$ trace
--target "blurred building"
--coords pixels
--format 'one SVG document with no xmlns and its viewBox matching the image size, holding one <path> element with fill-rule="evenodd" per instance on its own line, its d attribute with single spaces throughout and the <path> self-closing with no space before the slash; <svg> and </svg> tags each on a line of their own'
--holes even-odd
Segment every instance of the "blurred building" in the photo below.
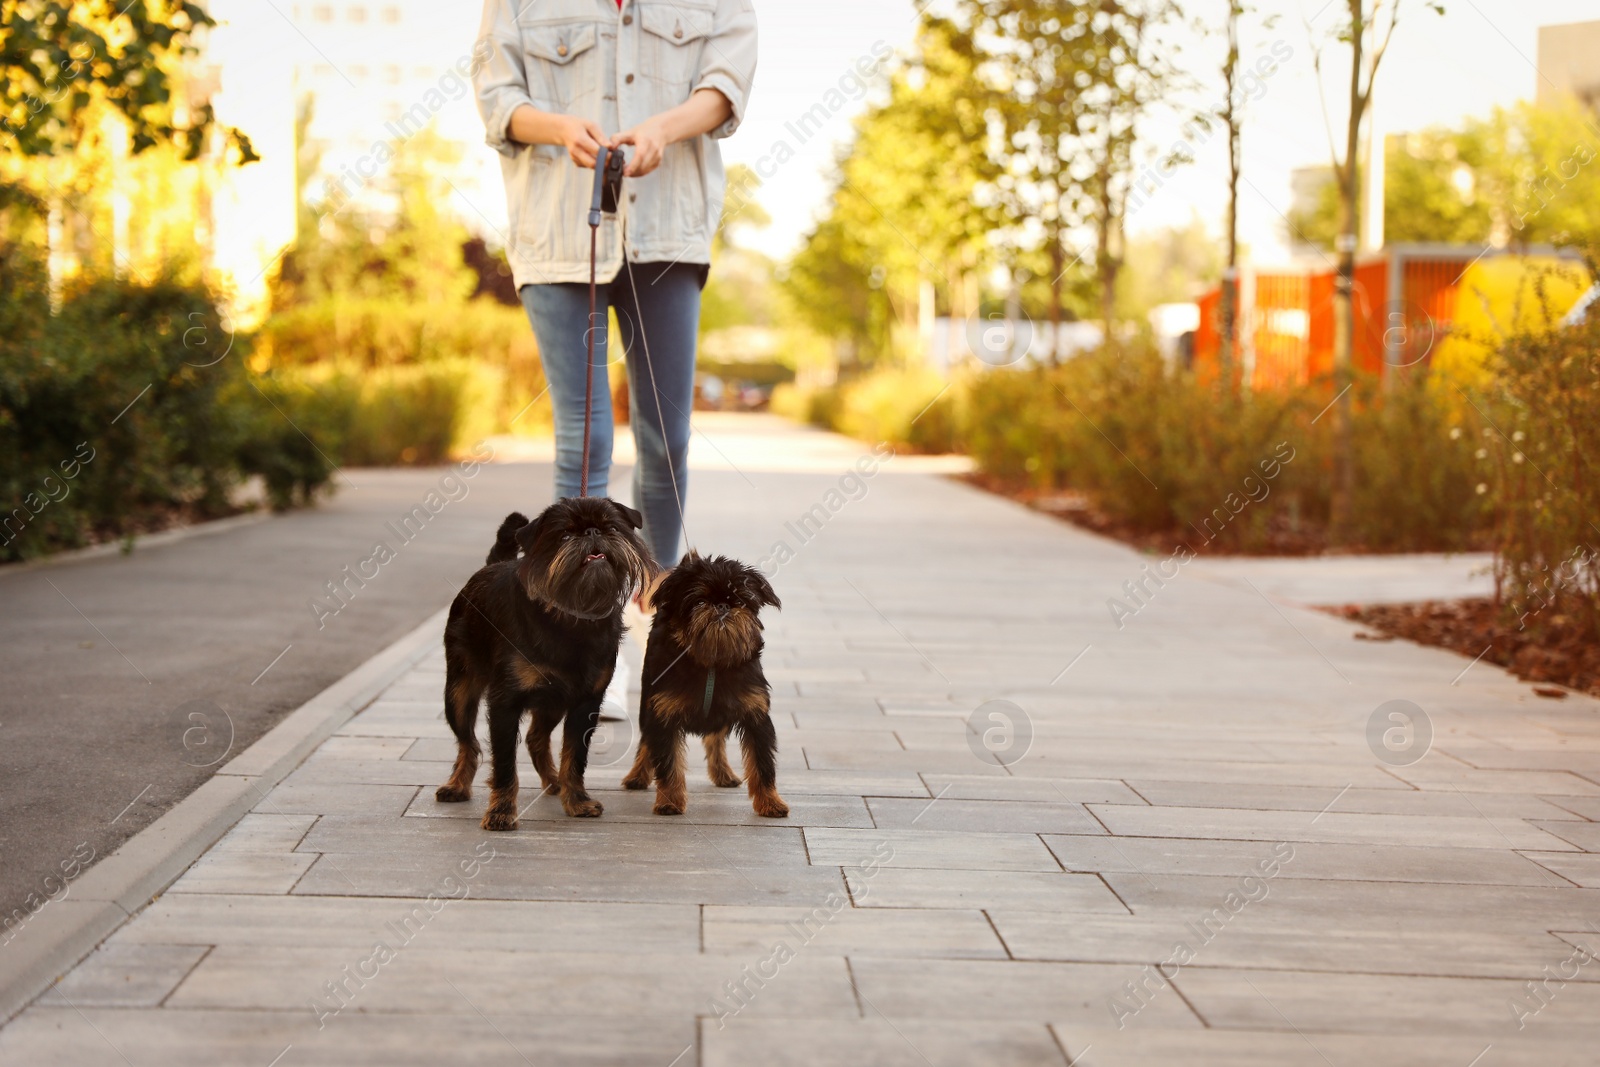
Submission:
<svg viewBox="0 0 1600 1067">
<path fill-rule="evenodd" d="M 1591 108 L 1600 109 L 1600 20 L 1544 26 L 1538 28 L 1536 98 L 1540 105 L 1554 104 L 1563 96 L 1572 95 Z"/>
</svg>

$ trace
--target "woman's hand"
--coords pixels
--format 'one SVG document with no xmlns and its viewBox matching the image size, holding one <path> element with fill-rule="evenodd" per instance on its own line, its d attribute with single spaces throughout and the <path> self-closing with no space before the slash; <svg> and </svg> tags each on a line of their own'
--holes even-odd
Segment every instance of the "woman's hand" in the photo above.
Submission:
<svg viewBox="0 0 1600 1067">
<path fill-rule="evenodd" d="M 641 177 L 655 171 L 662 161 L 664 150 L 670 139 L 664 115 L 656 115 L 632 128 L 617 135 L 615 139 L 615 145 L 633 145 L 635 150 L 624 173 L 629 177 Z"/>
<path fill-rule="evenodd" d="M 508 132 L 511 140 L 524 144 L 547 144 L 564 146 L 574 163 L 582 168 L 593 169 L 600 146 L 613 147 L 613 142 L 596 123 L 573 116 L 541 111 L 525 103 L 511 114 Z"/>
<path fill-rule="evenodd" d="M 638 177 L 649 174 L 659 166 L 666 146 L 707 133 L 726 122 L 733 115 L 732 105 L 718 89 L 702 88 L 693 93 L 688 101 L 648 119 L 614 138 L 613 145 L 633 144 L 635 152 L 625 172 L 627 176 Z"/>
<path fill-rule="evenodd" d="M 558 130 L 562 138 L 557 142 L 567 148 L 570 157 L 575 164 L 582 168 L 593 169 L 600 146 L 608 148 L 614 147 L 612 141 L 595 122 L 571 116 L 559 116 Z"/>
</svg>

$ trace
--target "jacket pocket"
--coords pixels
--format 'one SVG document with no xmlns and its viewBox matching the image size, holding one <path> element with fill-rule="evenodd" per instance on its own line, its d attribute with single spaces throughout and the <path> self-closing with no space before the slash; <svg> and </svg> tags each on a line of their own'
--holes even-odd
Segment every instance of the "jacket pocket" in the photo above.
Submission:
<svg viewBox="0 0 1600 1067">
<path fill-rule="evenodd" d="M 526 64 L 528 87 L 532 96 L 553 101 L 563 107 L 597 88 L 599 78 L 594 66 L 599 60 L 597 26 L 594 22 L 526 23 L 519 27 L 523 48 L 528 60 Z"/>
<path fill-rule="evenodd" d="M 662 85 L 677 102 L 686 99 L 699 70 L 702 52 L 715 23 L 713 9 L 687 6 L 676 2 L 662 3 L 641 3 L 638 7 L 641 27 L 640 50 L 641 68 L 646 77 Z"/>
</svg>

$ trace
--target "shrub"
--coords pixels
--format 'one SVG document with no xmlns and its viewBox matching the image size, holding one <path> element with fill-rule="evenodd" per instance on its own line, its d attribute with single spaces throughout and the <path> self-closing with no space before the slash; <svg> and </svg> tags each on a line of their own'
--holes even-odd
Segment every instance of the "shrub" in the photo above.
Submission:
<svg viewBox="0 0 1600 1067">
<path fill-rule="evenodd" d="M 499 401 L 505 372 L 470 360 L 454 359 L 419 365 L 386 367 L 364 372 L 336 364 L 289 367 L 270 372 L 275 401 L 322 451 L 340 463 L 360 466 L 437 464 L 498 428 L 490 412 Z"/>
<path fill-rule="evenodd" d="M 1481 474 L 1474 456 L 1477 419 L 1441 391 L 1444 383 L 1422 373 L 1379 387 L 1369 382 L 1352 418 L 1352 447 L 1356 476 L 1347 536 L 1355 543 L 1367 549 L 1386 551 L 1457 551 L 1475 547 L 1487 522 L 1487 499 L 1475 492 Z M 1321 448 L 1331 450 L 1331 442 L 1322 439 Z"/>
<path fill-rule="evenodd" d="M 929 452 L 950 451 L 955 445 L 956 434 L 951 402 L 946 401 L 952 390 L 949 382 L 929 368 L 887 368 L 851 380 L 842 386 L 832 421 L 835 428 L 848 435 L 872 442 L 886 441 L 894 446 Z"/>
<path fill-rule="evenodd" d="M 872 442 L 886 441 L 898 448 L 924 452 L 951 452 L 958 447 L 959 429 L 958 390 L 929 368 L 882 368 L 824 387 L 804 387 L 789 382 L 776 386 L 770 403 L 773 412 Z"/>
<path fill-rule="evenodd" d="M 966 383 L 960 437 L 982 471 L 1005 484 L 1084 491 L 1110 520 L 1133 532 L 1193 537 L 1231 549 L 1262 550 L 1277 529 L 1325 528 L 1329 515 L 1334 450 L 1333 420 L 1320 417 L 1332 395 L 1325 382 L 1290 393 L 1224 390 L 1164 363 L 1155 353 L 1138 349 L 1109 349 L 1072 359 L 1058 368 L 1033 367 L 985 372 Z M 1473 546 L 1487 521 L 1483 502 L 1475 491 L 1474 427 L 1425 374 L 1406 380 L 1360 383 L 1354 398 L 1351 434 L 1357 486 L 1350 527 L 1342 533 L 1351 545 L 1380 550 L 1454 550 Z"/>
<path fill-rule="evenodd" d="M 1520 332 L 1508 338 L 1495 359 L 1493 389 L 1478 403 L 1492 406 L 1493 419 L 1478 434 L 1486 469 L 1485 487 L 1499 512 L 1495 523 L 1497 590 L 1509 615 L 1533 626 L 1553 625 L 1566 615 L 1594 639 L 1600 639 L 1600 474 L 1600 313 L 1592 310 L 1583 322 L 1570 328 Z"/>
<path fill-rule="evenodd" d="M 232 336 L 223 323 L 214 295 L 202 286 L 167 277 L 147 284 L 115 278 L 88 279 L 65 292 L 59 312 L 50 314 L 46 276 L 38 252 L 24 245 L 0 245 L 0 493 L 8 509 L 0 519 L 0 559 L 16 559 L 167 523 L 175 512 L 204 518 L 229 511 L 229 490 L 242 476 L 294 466 L 282 449 L 299 447 L 292 436 L 272 430 L 246 368 L 249 338 Z M 288 479 L 306 496 L 327 479 L 327 466 L 302 462 Z"/>
<path fill-rule="evenodd" d="M 965 438 L 981 470 L 1006 482 L 1024 481 L 1038 489 L 1074 488 L 1090 494 L 1108 517 L 1139 532 L 1191 528 L 1198 537 L 1251 546 L 1262 539 L 1267 513 L 1257 508 L 1227 509 L 1228 499 L 1243 500 L 1262 479 L 1261 463 L 1282 462 L 1276 446 L 1291 438 L 1293 399 L 1271 394 L 1237 394 L 1198 382 L 1189 374 L 1168 368 L 1154 352 L 1107 350 L 1078 357 L 1057 368 L 1035 367 L 989 372 L 972 381 L 968 390 Z"/>
<path fill-rule="evenodd" d="M 391 399 L 380 401 L 369 391 L 371 402 L 395 413 L 394 419 L 368 418 L 350 428 L 351 462 L 390 462 L 388 458 L 412 446 L 421 454 L 438 454 L 437 441 L 444 439 L 448 448 L 494 431 L 534 432 L 553 424 L 535 338 L 523 310 L 484 300 L 455 305 L 405 303 L 397 300 L 329 299 L 275 313 L 262 328 L 259 347 L 263 361 L 281 374 L 306 370 L 338 381 L 357 374 L 384 380 Z M 414 443 L 385 437 L 405 411 L 418 418 L 447 420 L 413 424 Z M 483 372 L 466 373 L 468 363 L 483 367 Z M 380 433 L 377 439 L 365 439 L 367 429 Z M 453 407 L 444 398 L 452 393 L 459 402 Z M 405 369 L 432 366 L 431 371 Z"/>
</svg>

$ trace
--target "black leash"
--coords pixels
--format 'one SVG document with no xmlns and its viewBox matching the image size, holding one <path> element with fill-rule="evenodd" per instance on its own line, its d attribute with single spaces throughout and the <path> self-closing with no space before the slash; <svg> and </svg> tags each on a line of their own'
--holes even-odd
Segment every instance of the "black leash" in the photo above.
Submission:
<svg viewBox="0 0 1600 1067">
<path fill-rule="evenodd" d="M 582 449 L 580 496 L 588 496 L 590 445 L 592 428 L 593 364 L 596 330 L 604 330 L 604 323 L 597 324 L 597 237 L 603 214 L 616 214 L 625 159 L 621 149 L 609 150 L 601 145 L 595 161 L 593 190 L 588 220 L 591 232 L 589 295 L 589 327 L 587 331 L 586 391 Z"/>
</svg>

